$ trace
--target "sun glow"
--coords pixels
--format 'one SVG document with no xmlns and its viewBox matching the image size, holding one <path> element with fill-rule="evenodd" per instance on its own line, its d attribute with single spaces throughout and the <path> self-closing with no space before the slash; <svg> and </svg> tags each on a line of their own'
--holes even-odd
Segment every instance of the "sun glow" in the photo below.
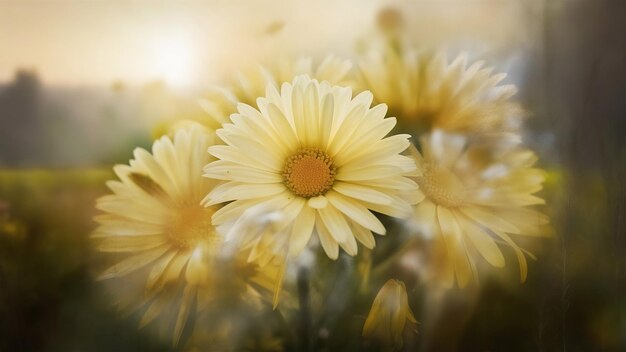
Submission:
<svg viewBox="0 0 626 352">
<path fill-rule="evenodd" d="M 186 87 L 193 83 L 194 59 L 192 42 L 188 36 L 172 36 L 164 38 L 155 43 L 154 53 L 155 73 L 159 79 L 163 79 L 168 84 L 178 88 Z"/>
</svg>

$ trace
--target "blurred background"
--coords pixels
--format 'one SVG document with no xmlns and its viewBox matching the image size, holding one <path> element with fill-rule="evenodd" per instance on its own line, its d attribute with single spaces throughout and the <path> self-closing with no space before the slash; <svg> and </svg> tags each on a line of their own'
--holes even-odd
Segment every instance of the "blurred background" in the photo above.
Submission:
<svg viewBox="0 0 626 352">
<path fill-rule="evenodd" d="M 425 350 L 512 351 L 626 351 L 626 184 L 626 98 L 623 86 L 626 81 L 626 2 L 615 0 L 559 0 L 327 1 L 137 1 L 1 0 L 0 5 L 0 351 L 113 351 L 168 350 L 170 345 L 137 328 L 135 319 L 118 315 L 104 289 L 92 281 L 97 261 L 87 237 L 94 228 L 94 199 L 106 192 L 103 181 L 112 178 L 111 165 L 128 162 L 136 145 L 147 149 L 168 121 L 200 112 L 196 102 L 212 85 L 230 81 L 235 71 L 284 56 L 311 56 L 318 61 L 329 53 L 352 59 L 377 32 L 380 12 L 392 8 L 400 12 L 406 34 L 417 47 L 438 47 L 453 53 L 468 51 L 471 59 L 482 59 L 509 75 L 507 80 L 521 88 L 517 97 L 531 113 L 524 140 L 539 153 L 541 165 L 551 174 L 543 196 L 547 198 L 557 236 L 532 249 L 539 259 L 530 263 L 528 282 L 522 285 L 494 277 L 486 280 L 469 304 L 456 304 L 464 291 L 451 292 L 449 307 L 438 322 L 430 322 L 420 346 Z M 413 305 L 417 320 L 425 308 Z M 512 271 L 500 275 L 516 276 Z"/>
</svg>

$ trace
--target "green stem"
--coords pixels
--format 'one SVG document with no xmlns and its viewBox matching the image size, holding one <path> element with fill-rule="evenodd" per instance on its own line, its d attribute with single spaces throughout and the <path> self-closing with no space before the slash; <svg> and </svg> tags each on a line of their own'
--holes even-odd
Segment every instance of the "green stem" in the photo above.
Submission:
<svg viewBox="0 0 626 352">
<path fill-rule="evenodd" d="M 312 351 L 312 346 L 310 342 L 311 321 L 310 302 L 309 269 L 302 267 L 298 270 L 297 277 L 297 283 L 299 303 L 300 310 L 299 319 L 299 334 L 302 351 Z"/>
<path fill-rule="evenodd" d="M 392 265 L 403 255 L 408 251 L 413 248 L 413 244 L 417 241 L 415 239 L 411 239 L 403 246 L 397 251 L 380 263 L 373 268 L 371 276 L 375 277 L 384 273 Z"/>
</svg>

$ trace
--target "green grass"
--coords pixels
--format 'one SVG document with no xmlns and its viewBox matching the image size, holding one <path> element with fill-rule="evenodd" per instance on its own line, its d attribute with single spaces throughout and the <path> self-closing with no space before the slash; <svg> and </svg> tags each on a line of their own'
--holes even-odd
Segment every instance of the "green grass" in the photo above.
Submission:
<svg viewBox="0 0 626 352">
<path fill-rule="evenodd" d="M 112 299 L 93 278 L 102 265 L 101 257 L 94 252 L 88 236 L 95 227 L 93 220 L 95 199 L 107 192 L 104 181 L 115 178 L 110 169 L 88 168 L 83 169 L 33 170 L 0 170 L 0 351 L 139 351 L 169 350 L 169 344 L 146 331 L 138 330 L 136 320 L 121 317 L 111 306 Z M 601 177 L 581 177 L 575 193 L 568 192 L 558 177 L 548 184 L 546 192 L 557 233 L 555 239 L 542 241 L 537 261 L 530 261 L 530 276 L 525 284 L 504 284 L 497 280 L 485 280 L 472 309 L 460 313 L 454 304 L 442 313 L 440 327 L 430 332 L 425 327 L 435 322 L 423 313 L 425 309 L 414 302 L 413 307 L 423 330 L 417 338 L 420 342 L 428 336 L 435 341 L 452 341 L 450 345 L 464 346 L 464 350 L 518 351 L 535 350 L 561 350 L 565 340 L 568 346 L 581 346 L 573 350 L 594 350 L 593 346 L 603 346 L 605 350 L 618 350 L 625 345 L 626 313 L 623 302 L 623 287 L 623 274 L 617 270 L 615 257 L 624 253 L 619 247 L 611 223 L 616 214 L 612 213 L 608 197 L 611 193 Z M 347 330 L 361 315 L 352 315 L 339 321 Z M 499 274 L 515 281 L 516 275 L 514 264 Z M 460 320 L 459 332 L 445 326 Z M 453 296 L 464 295 L 464 291 L 454 291 Z M 379 250 L 385 247 L 381 238 Z M 415 299 L 419 292 L 412 292 Z"/>
<path fill-rule="evenodd" d="M 99 257 L 92 251 L 89 234 L 94 228 L 93 216 L 97 213 L 94 207 L 95 199 L 106 192 L 105 181 L 115 177 L 110 169 L 90 168 L 86 169 L 34 170 L 0 170 L 0 264 L 0 330 L 0 351 L 64 351 L 69 350 L 102 351 L 149 350 L 160 349 L 157 341 L 137 329 L 134 320 L 120 318 L 110 303 L 110 299 L 99 284 L 93 281 L 94 271 L 98 266 Z"/>
</svg>

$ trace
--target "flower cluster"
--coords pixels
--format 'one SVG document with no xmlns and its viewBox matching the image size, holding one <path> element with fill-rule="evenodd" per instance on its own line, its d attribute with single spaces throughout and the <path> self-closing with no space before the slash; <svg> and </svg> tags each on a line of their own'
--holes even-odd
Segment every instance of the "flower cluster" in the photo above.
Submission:
<svg viewBox="0 0 626 352">
<path fill-rule="evenodd" d="M 522 280 L 527 276 L 526 252 L 519 244 L 516 237 L 549 235 L 548 217 L 532 207 L 545 202 L 535 194 L 541 190 L 545 172 L 532 166 L 538 158 L 520 142 L 522 110 L 511 98 L 516 89 L 511 85 L 499 85 L 506 75 L 493 73 L 480 62 L 469 65 L 463 54 L 449 64 L 443 55 L 420 54 L 389 49 L 383 54 L 364 58 L 355 65 L 331 56 L 315 67 L 306 59 L 280 65 L 277 70 L 263 69 L 239 77 L 237 83 L 214 92 L 201 103 L 217 126 L 217 130 L 191 123 L 154 142 L 151 153 L 138 148 L 129 164 L 113 168 L 119 180 L 107 183 L 113 193 L 99 199 L 96 206 L 104 213 L 95 219 L 100 225 L 93 235 L 98 251 L 115 253 L 116 263 L 101 274 L 100 279 L 132 279 L 140 281 L 139 293 L 131 294 L 132 284 L 116 291 L 124 298 L 135 297 L 134 308 L 142 312 L 141 326 L 173 311 L 173 320 L 174 344 L 184 336 L 190 319 L 208 312 L 210 320 L 225 319 L 212 337 L 200 336 L 211 341 L 246 329 L 222 312 L 257 311 L 259 319 L 268 314 L 264 307 L 294 310 L 296 295 L 301 309 L 305 309 L 311 287 L 298 278 L 298 290 L 293 290 L 292 275 L 307 272 L 316 261 L 366 256 L 375 248 L 378 234 L 405 240 L 426 239 L 420 250 L 431 253 L 430 274 L 446 287 L 463 287 L 477 280 L 481 260 L 497 268 L 506 264 L 501 246 L 509 246 L 517 256 Z M 404 326 L 416 324 L 404 282 L 391 277 L 367 279 L 374 264 L 369 259 L 361 285 L 390 278 L 377 295 L 363 329 L 364 340 L 373 339 L 394 349 L 402 347 Z M 391 241 L 389 260 L 399 257 L 403 243 Z M 282 340 L 268 333 L 262 337 L 278 347 Z"/>
</svg>

